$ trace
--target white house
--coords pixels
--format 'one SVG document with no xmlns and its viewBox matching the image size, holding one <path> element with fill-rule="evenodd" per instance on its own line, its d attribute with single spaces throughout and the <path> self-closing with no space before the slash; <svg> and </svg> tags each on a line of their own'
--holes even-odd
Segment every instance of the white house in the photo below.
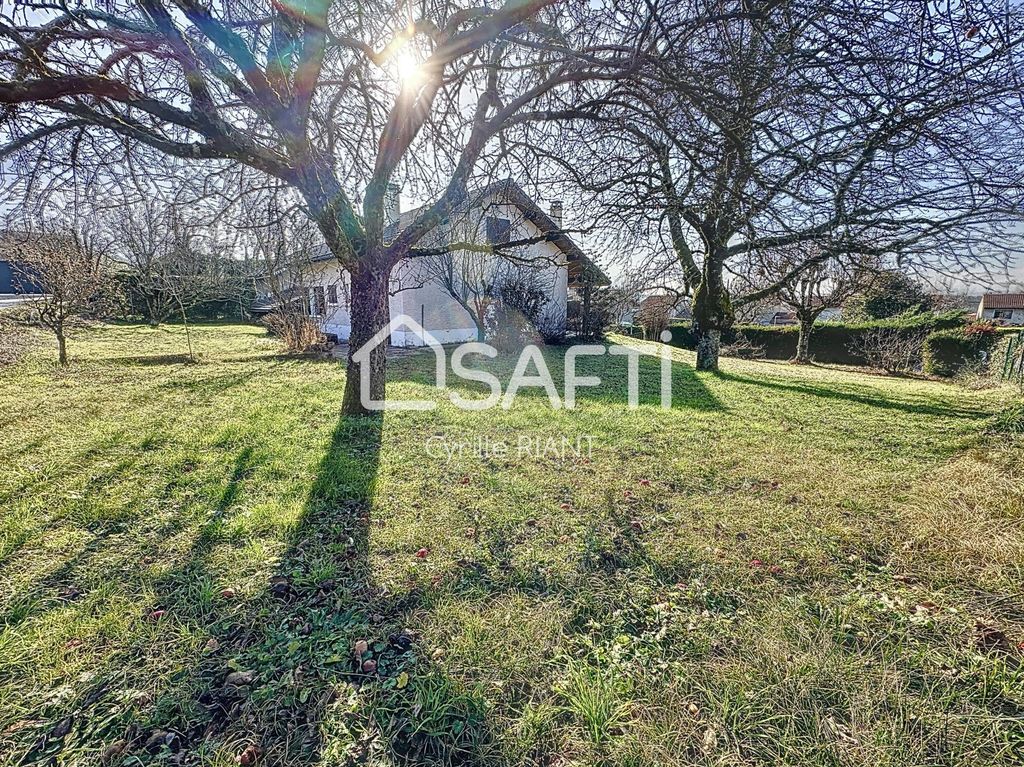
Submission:
<svg viewBox="0 0 1024 767">
<path fill-rule="evenodd" d="M 512 261 L 497 255 L 456 251 L 446 258 L 453 259 L 463 283 L 484 272 L 492 274 L 499 264 L 528 271 L 536 280 L 535 284 L 547 294 L 541 314 L 545 328 L 565 331 L 569 292 L 577 293 L 587 284 L 608 285 L 608 279 L 567 234 L 562 233 L 562 203 L 552 201 L 550 211 L 545 212 L 513 181 L 499 181 L 471 194 L 466 204 L 419 245 L 422 249 L 442 247 L 451 243 L 497 244 L 535 239 L 539 241 L 515 247 Z M 406 259 L 396 265 L 391 277 L 390 314 L 392 319 L 404 315 L 413 319 L 442 344 L 477 340 L 477 326 L 472 315 L 437 275 L 437 260 L 428 256 Z M 351 332 L 349 277 L 330 252 L 313 254 L 304 282 L 309 313 L 321 319 L 324 332 L 346 342 Z M 400 211 L 396 187 L 388 192 L 388 230 L 393 234 L 413 222 L 420 210 Z M 396 329 L 391 335 L 392 346 L 422 346 L 425 342 L 415 331 Z M 270 307 L 264 297 L 255 306 Z M 479 286 L 466 285 L 467 289 L 479 293 Z M 474 268 L 464 268 L 470 258 Z"/>
<path fill-rule="evenodd" d="M 980 301 L 977 312 L 977 318 L 991 320 L 999 324 L 1013 326 L 1024 326 L 1024 293 L 1017 293 L 1013 294 L 985 294 Z"/>
</svg>

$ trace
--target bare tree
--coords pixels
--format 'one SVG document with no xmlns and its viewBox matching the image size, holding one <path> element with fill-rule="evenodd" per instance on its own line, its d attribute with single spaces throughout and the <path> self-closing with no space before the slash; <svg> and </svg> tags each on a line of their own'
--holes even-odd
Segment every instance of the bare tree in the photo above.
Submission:
<svg viewBox="0 0 1024 767">
<path fill-rule="evenodd" d="M 699 369 L 716 369 L 721 332 L 731 326 L 737 306 L 760 300 L 815 264 L 827 249 L 803 247 L 804 258 L 774 284 L 737 297 L 730 289 L 728 268 L 748 255 L 784 247 L 840 244 L 844 252 L 898 256 L 902 267 L 962 271 L 1020 250 L 1021 166 L 1017 160 L 1024 122 L 1019 96 L 1022 29 L 1021 9 L 872 1 L 701 3 L 654 0 L 648 4 L 654 25 L 620 13 L 615 19 L 626 38 L 644 28 L 658 40 L 636 74 L 575 107 L 581 119 L 577 141 L 554 136 L 551 154 L 570 157 L 561 166 L 583 188 L 600 194 L 615 219 L 632 219 L 632 241 L 664 243 L 662 251 L 682 269 L 681 286 L 692 298 Z M 706 22 L 694 29 L 703 11 Z"/>
<path fill-rule="evenodd" d="M 467 184 L 490 141 L 509 126 L 548 119 L 544 98 L 608 70 L 621 71 L 618 60 L 630 52 L 613 52 L 614 68 L 587 52 L 595 32 L 579 21 L 587 9 L 553 11 L 554 0 L 508 0 L 497 7 L 452 0 L 414 6 L 381 0 L 325 0 L 294 3 L 263 2 L 210 4 L 191 0 L 96 0 L 71 7 L 45 0 L 27 0 L 2 18 L 0 36 L 6 47 L 0 60 L 0 102 L 8 106 L 2 120 L 7 142 L 0 158 L 28 148 L 33 159 L 60 157 L 63 163 L 78 162 L 93 148 L 108 166 L 123 148 L 140 146 L 190 162 L 207 161 L 215 168 L 246 166 L 297 191 L 329 248 L 351 277 L 352 331 L 343 412 L 360 414 L 360 364 L 350 356 L 388 322 L 388 283 L 393 266 L 413 254 L 420 240 L 466 198 Z M 396 173 L 417 179 L 429 202 L 412 222 L 386 238 L 385 189 Z M 385 349 L 375 349 L 367 362 L 371 396 L 384 399 Z"/>
<path fill-rule="evenodd" d="M 317 295 L 310 295 L 310 278 L 313 267 L 312 255 L 324 251 L 323 240 L 301 212 L 293 208 L 284 209 L 282 202 L 288 195 L 272 194 L 265 199 L 249 201 L 238 225 L 247 251 L 256 286 L 256 299 L 268 313 L 267 325 L 281 337 L 290 352 L 306 352 L 324 343 L 323 326 L 338 306 L 347 306 L 351 303 L 344 272 L 336 283 L 318 288 L 332 293 L 321 301 Z"/>
<path fill-rule="evenodd" d="M 788 248 L 759 255 L 755 264 L 744 270 L 748 283 L 746 292 L 753 292 L 763 285 L 775 286 L 774 298 L 795 311 L 799 326 L 799 331 L 795 361 L 802 363 L 810 362 L 809 346 L 815 323 L 828 308 L 841 307 L 844 302 L 868 285 L 877 271 L 873 262 L 862 257 L 840 254 L 825 258 L 819 247 L 811 246 Z M 788 276 L 790 281 L 779 284 L 779 280 Z M 812 247 L 816 252 L 805 252 Z M 802 268 L 797 268 L 802 264 L 810 264 Z"/>
<path fill-rule="evenodd" d="M 493 256 L 480 252 L 447 250 L 425 258 L 422 263 L 422 278 L 435 283 L 457 302 L 471 318 L 476 328 L 478 342 L 486 339 L 486 313 L 494 294 L 494 281 L 496 277 L 496 266 Z"/>
<path fill-rule="evenodd" d="M 68 365 L 67 338 L 74 323 L 84 316 L 95 312 L 106 285 L 101 265 L 101 253 L 96 243 L 87 233 L 49 229 L 9 238 L 7 242 L 8 250 L 15 256 L 22 279 L 35 284 L 41 292 L 28 294 L 28 302 L 41 325 L 55 335 L 57 345 L 59 365 Z"/>
</svg>

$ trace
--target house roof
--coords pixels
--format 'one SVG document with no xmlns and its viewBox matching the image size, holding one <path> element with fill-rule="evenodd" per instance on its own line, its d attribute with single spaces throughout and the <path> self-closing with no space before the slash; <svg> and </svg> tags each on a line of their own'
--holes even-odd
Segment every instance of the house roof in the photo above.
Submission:
<svg viewBox="0 0 1024 767">
<path fill-rule="evenodd" d="M 1015 293 L 1011 294 L 985 294 L 982 299 L 981 306 L 982 310 L 987 309 L 1024 309 L 1024 293 Z"/>
<path fill-rule="evenodd" d="M 492 196 L 501 198 L 519 208 L 525 218 L 536 226 L 543 235 L 550 235 L 550 240 L 565 254 L 568 264 L 570 287 L 587 282 L 602 286 L 610 285 L 611 281 L 594 261 L 587 256 L 582 250 L 551 218 L 520 186 L 509 178 L 485 186 L 471 192 L 467 199 L 456 210 L 465 210 L 476 205 L 482 200 Z M 423 208 L 422 206 L 401 213 L 398 221 L 388 225 L 384 236 L 393 237 L 400 230 L 412 223 Z M 334 257 L 327 249 L 313 256 L 312 261 L 330 260 Z"/>
</svg>

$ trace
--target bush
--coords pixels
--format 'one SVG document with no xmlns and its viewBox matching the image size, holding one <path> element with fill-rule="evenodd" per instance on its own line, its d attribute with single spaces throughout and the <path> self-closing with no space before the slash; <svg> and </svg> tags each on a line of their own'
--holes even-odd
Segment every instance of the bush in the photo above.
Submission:
<svg viewBox="0 0 1024 767">
<path fill-rule="evenodd" d="M 327 338 L 314 318 L 300 314 L 281 312 L 277 311 L 269 314 L 263 319 L 263 323 L 271 333 L 281 338 L 288 352 L 293 353 L 305 353 L 327 349 Z"/>
<path fill-rule="evenodd" d="M 938 330 L 928 335 L 923 344 L 923 354 L 924 370 L 927 374 L 945 377 L 952 377 L 964 369 L 977 369 L 987 364 L 999 338 L 998 330 L 990 323 L 973 323 L 960 328 Z"/>
<path fill-rule="evenodd" d="M 852 354 L 862 357 L 868 366 L 893 374 L 902 374 L 916 370 L 921 363 L 922 346 L 928 332 L 918 329 L 910 330 L 899 328 L 876 328 L 854 337 L 849 349 Z"/>
</svg>

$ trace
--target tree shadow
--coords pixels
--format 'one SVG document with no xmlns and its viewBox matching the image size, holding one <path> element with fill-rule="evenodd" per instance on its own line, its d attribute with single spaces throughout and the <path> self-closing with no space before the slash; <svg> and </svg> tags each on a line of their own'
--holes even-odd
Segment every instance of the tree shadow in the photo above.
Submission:
<svg viewBox="0 0 1024 767">
<path fill-rule="evenodd" d="M 377 758 L 409 764 L 465 763 L 490 741 L 484 699 L 438 669 L 414 632 L 407 629 L 413 612 L 423 608 L 425 596 L 418 588 L 396 595 L 376 585 L 370 559 L 372 508 L 380 455 L 383 418 L 339 419 L 307 495 L 301 515 L 287 536 L 287 548 L 261 592 L 246 597 L 218 587 L 218 553 L 229 537 L 221 532 L 243 508 L 239 495 L 260 462 L 252 446 L 239 451 L 207 520 L 191 533 L 192 544 L 177 566 L 157 581 L 152 604 L 141 606 L 140 620 L 153 626 L 137 638 L 127 657 L 152 652 L 145 642 L 160 642 L 168 634 L 201 640 L 191 660 L 183 667 L 169 669 L 170 681 L 156 697 L 127 710 L 116 699 L 124 685 L 116 656 L 94 671 L 96 680 L 47 715 L 20 763 L 47 763 L 60 758 L 65 742 L 107 748 L 106 764 L 200 764 L 216 753 L 246 763 L 302 765 Z M 103 542 L 98 539 L 83 556 L 93 555 Z"/>
<path fill-rule="evenodd" d="M 886 398 L 878 395 L 845 390 L 838 387 L 821 386 L 803 383 L 784 383 L 763 378 L 751 377 L 720 371 L 715 374 L 717 378 L 736 383 L 782 391 L 799 393 L 827 399 L 843 401 L 890 410 L 896 410 L 910 414 L 972 419 L 976 420 L 988 417 L 987 412 L 963 408 L 954 408 L 927 402 L 917 402 Z"/>
</svg>

